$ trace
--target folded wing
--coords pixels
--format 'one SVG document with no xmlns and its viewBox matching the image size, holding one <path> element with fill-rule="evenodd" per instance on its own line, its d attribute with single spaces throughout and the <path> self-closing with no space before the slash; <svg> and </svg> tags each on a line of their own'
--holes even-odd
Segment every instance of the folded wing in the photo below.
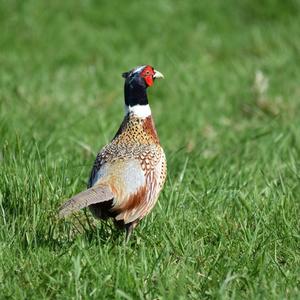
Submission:
<svg viewBox="0 0 300 300">
<path fill-rule="evenodd" d="M 155 178 L 159 178 L 162 167 L 161 163 L 162 159 L 154 166 L 149 169 L 142 167 L 141 162 L 136 159 L 122 160 L 118 159 L 114 161 L 105 163 L 94 173 L 90 181 L 93 186 L 69 199 L 60 209 L 59 216 L 64 217 L 70 214 L 90 205 L 112 200 L 112 206 L 109 211 L 114 212 L 118 221 L 123 220 L 125 224 L 129 223 L 142 218 L 149 213 L 155 204 L 161 187 Z"/>
</svg>

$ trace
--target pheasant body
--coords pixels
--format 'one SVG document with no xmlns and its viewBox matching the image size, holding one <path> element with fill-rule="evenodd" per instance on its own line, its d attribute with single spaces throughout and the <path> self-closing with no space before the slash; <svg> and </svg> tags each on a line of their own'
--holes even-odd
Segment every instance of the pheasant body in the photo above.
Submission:
<svg viewBox="0 0 300 300">
<path fill-rule="evenodd" d="M 141 219 L 152 209 L 156 202 L 159 193 L 162 188 L 166 178 L 166 161 L 164 151 L 160 145 L 151 115 L 144 119 L 128 114 L 124 119 L 121 126 L 112 142 L 103 148 L 97 156 L 91 174 L 88 187 L 91 187 L 102 180 L 109 180 L 111 187 L 115 195 L 111 206 L 108 213 L 102 203 L 91 205 L 91 210 L 96 217 L 102 218 L 102 215 L 115 217 L 117 221 L 123 220 L 125 224 Z"/>
<path fill-rule="evenodd" d="M 95 217 L 102 219 L 113 218 L 117 226 L 125 227 L 128 238 L 136 224 L 151 211 L 157 201 L 160 192 L 163 187 L 167 174 L 165 154 L 160 144 L 148 102 L 146 88 L 152 85 L 155 78 L 159 78 L 163 75 L 149 66 L 142 66 L 124 74 L 125 80 L 125 99 L 126 113 L 122 123 L 113 140 L 98 153 L 91 172 L 87 190 L 76 195 L 66 202 L 60 209 L 60 215 L 65 216 L 84 207 L 89 207 Z"/>
</svg>

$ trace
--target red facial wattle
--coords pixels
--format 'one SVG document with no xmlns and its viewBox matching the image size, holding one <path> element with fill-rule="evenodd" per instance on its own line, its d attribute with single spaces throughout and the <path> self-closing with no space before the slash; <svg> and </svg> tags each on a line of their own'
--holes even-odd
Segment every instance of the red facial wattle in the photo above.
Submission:
<svg viewBox="0 0 300 300">
<path fill-rule="evenodd" d="M 154 81 L 153 83 L 153 79 L 152 75 L 148 75 L 150 76 L 145 76 L 144 79 L 147 85 L 148 87 L 149 85 L 149 87 L 153 85 Z"/>
<path fill-rule="evenodd" d="M 154 69 L 150 66 L 146 66 L 141 73 L 141 77 L 143 77 L 148 87 L 152 86 L 154 82 L 153 77 L 155 73 L 154 74 Z"/>
</svg>

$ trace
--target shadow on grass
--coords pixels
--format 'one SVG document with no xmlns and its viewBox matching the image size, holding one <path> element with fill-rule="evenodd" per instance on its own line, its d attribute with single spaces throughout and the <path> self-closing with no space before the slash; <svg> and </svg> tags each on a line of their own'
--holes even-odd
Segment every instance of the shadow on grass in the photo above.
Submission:
<svg viewBox="0 0 300 300">
<path fill-rule="evenodd" d="M 42 248 L 47 248 L 51 251 L 60 252 L 62 251 L 61 256 L 72 247 L 79 242 L 84 242 L 85 247 L 102 246 L 109 244 L 115 246 L 124 244 L 125 240 L 125 231 L 121 229 L 116 228 L 111 221 L 103 221 L 92 219 L 85 213 L 85 214 L 74 215 L 68 219 L 57 219 L 56 214 L 50 217 L 46 225 L 39 227 L 33 232 L 19 232 L 20 236 L 15 239 L 19 239 L 20 247 L 25 250 L 30 250 Z"/>
</svg>

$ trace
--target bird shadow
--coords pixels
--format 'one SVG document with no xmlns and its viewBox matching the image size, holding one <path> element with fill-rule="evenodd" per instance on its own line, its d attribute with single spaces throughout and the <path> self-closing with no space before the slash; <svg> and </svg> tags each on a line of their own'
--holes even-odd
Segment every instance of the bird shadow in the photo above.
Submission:
<svg viewBox="0 0 300 300">
<path fill-rule="evenodd" d="M 29 242 L 26 238 L 22 239 L 21 244 L 22 247 L 27 249 L 38 248 L 47 248 L 51 251 L 58 252 L 62 252 L 62 255 L 79 242 L 84 242 L 84 246 L 88 247 L 109 245 L 116 246 L 125 244 L 126 235 L 124 230 L 117 228 L 110 220 L 98 221 L 92 219 L 86 214 L 75 215 L 67 220 L 60 220 L 55 216 L 48 228 L 47 233 L 45 233 L 45 229 L 41 229 L 36 232 L 34 242 Z"/>
</svg>

